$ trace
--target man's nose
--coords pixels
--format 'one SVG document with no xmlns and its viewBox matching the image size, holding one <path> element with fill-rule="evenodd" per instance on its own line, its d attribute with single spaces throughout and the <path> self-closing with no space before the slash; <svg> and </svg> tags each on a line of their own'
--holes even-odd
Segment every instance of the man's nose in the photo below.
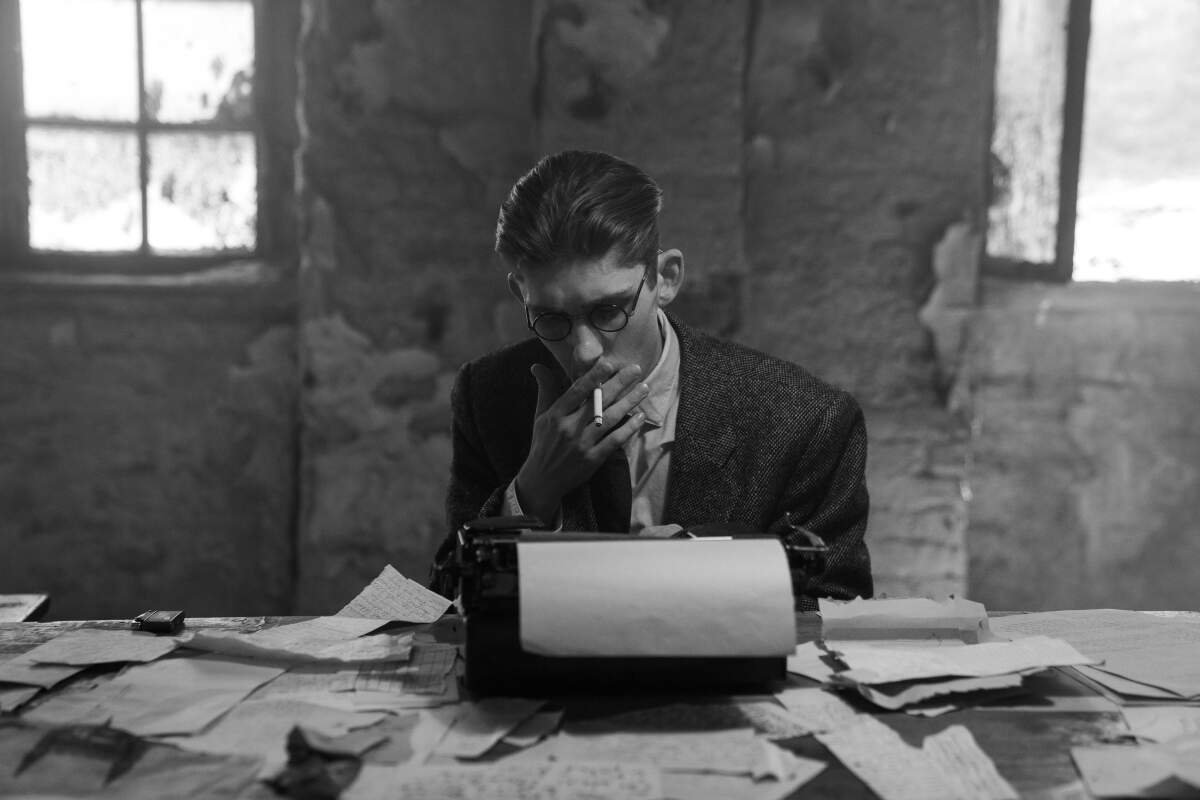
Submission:
<svg viewBox="0 0 1200 800">
<path fill-rule="evenodd" d="M 587 323 L 577 322 L 572 329 L 571 340 L 573 361 L 577 365 L 591 365 L 604 354 L 604 343 L 597 333 Z"/>
</svg>

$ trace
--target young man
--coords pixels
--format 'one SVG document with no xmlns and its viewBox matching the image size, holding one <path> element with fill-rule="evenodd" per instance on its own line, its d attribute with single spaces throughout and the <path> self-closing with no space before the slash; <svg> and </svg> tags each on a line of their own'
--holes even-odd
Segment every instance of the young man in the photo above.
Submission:
<svg viewBox="0 0 1200 800">
<path fill-rule="evenodd" d="M 863 538 L 869 510 L 865 479 L 866 438 L 862 412 L 852 397 L 791 364 L 702 333 L 664 311 L 684 284 L 684 257 L 678 249 L 659 250 L 657 220 L 662 192 L 652 179 L 634 165 L 600 152 L 566 151 L 544 158 L 514 185 L 499 214 L 495 248 L 508 270 L 508 288 L 524 309 L 533 337 L 464 365 L 453 391 L 453 456 L 447 504 L 450 534 L 434 562 L 441 566 L 453 552 L 455 531 L 466 521 L 480 517 L 527 513 L 568 531 L 600 531 L 660 535 L 704 524 L 721 531 L 795 536 L 791 525 L 800 525 L 821 536 L 829 547 L 826 570 L 798 589 L 797 608 L 814 608 L 816 596 L 847 598 L 872 595 L 869 557 Z M 452 597 L 453 577 L 435 565 L 433 587 Z"/>
</svg>

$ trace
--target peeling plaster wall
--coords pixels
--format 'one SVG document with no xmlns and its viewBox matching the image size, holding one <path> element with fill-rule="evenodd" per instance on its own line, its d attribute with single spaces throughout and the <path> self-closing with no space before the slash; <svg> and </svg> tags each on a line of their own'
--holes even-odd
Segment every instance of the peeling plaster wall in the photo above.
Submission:
<svg viewBox="0 0 1200 800">
<path fill-rule="evenodd" d="M 300 172 L 302 214 L 300 331 L 304 390 L 297 612 L 336 610 L 388 562 L 413 578 L 424 579 L 432 551 L 445 532 L 443 504 L 450 457 L 448 392 L 459 364 L 514 335 L 501 274 L 490 258 L 496 211 L 510 184 L 531 162 L 531 12 L 528 2 L 369 2 L 308 2 L 301 45 L 303 143 Z"/>
<path fill-rule="evenodd" d="M 1195 420 L 1200 388 L 1200 288 L 1193 284 L 1080 284 L 1052 287 L 995 282 L 986 285 L 984 308 L 971 326 L 969 352 L 973 426 L 973 501 L 970 512 L 970 567 L 972 596 L 992 608 L 1116 607 L 1142 609 L 1190 609 L 1196 607 L 1200 580 L 1200 537 L 1195 536 L 1197 499 L 1200 494 L 1200 433 Z"/>
<path fill-rule="evenodd" d="M 460 363 L 526 333 L 490 255 L 496 208 L 510 184 L 543 153 L 574 146 L 608 150 L 646 167 L 664 185 L 663 242 L 686 252 L 689 283 L 674 309 L 689 322 L 790 359 L 853 391 L 866 404 L 872 449 L 869 479 L 874 496 L 871 532 L 879 590 L 899 593 L 962 591 L 965 581 L 965 432 L 942 407 L 945 388 L 930 333 L 917 315 L 934 286 L 931 251 L 951 224 L 983 218 L 994 5 L 989 2 L 725 2 L 718 0 L 541 0 L 535 3 L 308 2 L 302 52 L 304 129 L 301 342 L 305 390 L 298 611 L 335 608 L 388 560 L 413 577 L 423 577 L 434 545 L 445 532 L 442 502 L 449 460 L 448 389 Z"/>
<path fill-rule="evenodd" d="M 287 613 L 291 603 L 297 379 L 292 303 L 286 284 L 263 292 L 75 290 L 6 286 L 0 297 L 0 442 L 0 592 L 50 592 L 50 618 L 127 618 L 151 607 L 184 608 L 190 616 Z"/>
</svg>

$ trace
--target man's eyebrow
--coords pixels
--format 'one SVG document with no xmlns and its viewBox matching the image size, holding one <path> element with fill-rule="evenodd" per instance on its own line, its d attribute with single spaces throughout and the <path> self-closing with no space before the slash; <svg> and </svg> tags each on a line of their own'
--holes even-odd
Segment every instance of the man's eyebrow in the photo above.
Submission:
<svg viewBox="0 0 1200 800">
<path fill-rule="evenodd" d="M 630 301 L 636 292 L 636 289 L 629 289 L 606 294 L 583 307 L 589 309 L 601 305 L 622 305 Z M 535 311 L 541 313 L 568 313 L 558 308 L 551 308 L 537 304 L 531 303 L 527 305 L 531 311 Z"/>
</svg>

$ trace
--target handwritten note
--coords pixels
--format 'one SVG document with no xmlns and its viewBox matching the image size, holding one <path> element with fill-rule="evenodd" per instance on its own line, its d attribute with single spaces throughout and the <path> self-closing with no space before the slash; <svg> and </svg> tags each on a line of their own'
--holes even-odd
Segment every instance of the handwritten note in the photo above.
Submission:
<svg viewBox="0 0 1200 800">
<path fill-rule="evenodd" d="M 25 658 L 35 663 L 83 666 L 95 664 L 123 662 L 147 662 L 160 658 L 178 647 L 180 641 L 176 638 L 126 630 L 83 629 L 65 632 L 27 652 Z"/>
<path fill-rule="evenodd" d="M 863 714 L 835 692 L 819 688 L 787 688 L 775 696 L 783 706 L 808 729 L 807 733 L 815 733 L 831 731 L 856 723 Z"/>
<path fill-rule="evenodd" d="M 761 741 L 753 728 L 716 731 L 663 733 L 612 731 L 579 733 L 582 725 L 559 735 L 553 741 L 557 757 L 563 760 L 601 760 L 625 763 L 648 763 L 668 771 L 718 772 L 728 774 L 752 774 L 761 757 Z"/>
<path fill-rule="evenodd" d="M 390 800 L 397 797 L 450 798 L 465 800 L 634 800 L 659 800 L 663 795 L 661 778 L 657 770 L 646 765 L 596 762 L 581 763 L 517 762 L 508 760 L 486 765 L 426 766 L 386 767 L 365 763 L 356 780 L 342 795 L 347 800 Z"/>
<path fill-rule="evenodd" d="M 1015 800 L 1017 793 L 997 772 L 989 757 L 978 747 L 969 731 L 961 726 L 954 726 L 926 739 L 922 748 L 915 748 L 906 744 L 895 731 L 870 716 L 862 716 L 856 724 L 816 736 L 830 751 L 884 800 Z"/>
<path fill-rule="evenodd" d="M 365 618 L 386 621 L 404 621 L 418 623 L 430 623 L 440 618 L 450 606 L 451 601 L 404 576 L 388 564 L 377 577 L 352 600 L 338 612 L 336 616 Z"/>
</svg>

